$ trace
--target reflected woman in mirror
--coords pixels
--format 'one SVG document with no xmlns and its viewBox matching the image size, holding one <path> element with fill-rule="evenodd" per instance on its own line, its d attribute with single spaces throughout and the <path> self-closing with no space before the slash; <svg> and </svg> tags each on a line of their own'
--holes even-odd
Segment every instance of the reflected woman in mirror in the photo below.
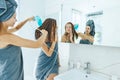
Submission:
<svg viewBox="0 0 120 80">
<path fill-rule="evenodd" d="M 74 28 L 74 26 L 71 22 L 67 22 L 65 26 L 65 32 L 61 39 L 62 42 L 69 43 L 75 43 L 75 38 L 76 40 L 78 38 L 78 34 L 76 32 Z"/>
<path fill-rule="evenodd" d="M 36 28 L 35 35 L 36 39 L 38 39 L 41 35 L 39 31 L 39 30 L 44 29 L 49 32 L 48 33 L 46 40 L 43 44 L 41 48 L 41 50 L 40 54 L 38 58 L 36 69 L 36 74 L 35 72 L 36 78 L 38 80 L 55 80 L 53 79 L 58 73 L 59 62 L 58 59 L 58 50 L 57 35 L 57 24 L 55 19 L 50 18 L 46 19 L 43 23 L 42 26 L 40 26 L 37 30 Z"/>
<path fill-rule="evenodd" d="M 94 42 L 95 28 L 94 21 L 93 20 L 89 20 L 86 22 L 86 26 L 84 34 L 80 32 L 78 34 L 79 37 L 81 37 L 81 39 L 79 43 L 82 44 L 91 44 L 91 46 Z"/>
<path fill-rule="evenodd" d="M 36 41 L 30 40 L 20 37 L 13 33 L 14 32 L 15 32 L 21 29 L 26 22 L 31 21 L 32 21 L 34 17 L 32 17 L 28 18 L 20 23 L 16 26 L 14 27 L 15 22 L 17 21 L 16 18 L 16 14 L 17 2 L 16 4 L 15 0 L 0 0 L 0 80 L 24 80 L 24 75 L 23 62 L 22 51 L 21 47 L 23 47 L 36 48 L 41 47 L 42 44 L 45 40 L 47 35 L 47 31 L 43 30 L 40 31 L 43 33 L 41 37 Z"/>
</svg>

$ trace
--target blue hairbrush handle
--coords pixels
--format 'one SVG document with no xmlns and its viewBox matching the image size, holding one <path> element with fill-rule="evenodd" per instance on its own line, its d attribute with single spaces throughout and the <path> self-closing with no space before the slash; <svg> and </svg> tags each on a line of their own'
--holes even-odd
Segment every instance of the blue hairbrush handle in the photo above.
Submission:
<svg viewBox="0 0 120 80">
<path fill-rule="evenodd" d="M 42 25 L 42 21 L 40 17 L 39 16 L 35 16 L 34 19 L 37 23 L 39 27 Z"/>
<path fill-rule="evenodd" d="M 74 27 L 75 30 L 77 30 L 79 26 L 79 24 L 75 24 Z"/>
</svg>

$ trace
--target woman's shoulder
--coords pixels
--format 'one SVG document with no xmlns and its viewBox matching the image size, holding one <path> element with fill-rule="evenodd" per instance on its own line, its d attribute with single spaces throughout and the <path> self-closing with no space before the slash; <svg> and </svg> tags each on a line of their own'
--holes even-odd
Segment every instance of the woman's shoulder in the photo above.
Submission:
<svg viewBox="0 0 120 80">
<path fill-rule="evenodd" d="M 9 35 L 12 35 L 8 33 L 4 33 L 6 34 L 0 34 L 0 40 L 1 42 L 5 40 L 5 39 L 9 37 Z"/>
<path fill-rule="evenodd" d="M 17 37 L 17 35 L 10 33 L 6 33 L 4 34 L 0 34 L 0 41 L 5 41 L 10 39 L 14 37 Z"/>
<path fill-rule="evenodd" d="M 4 37 L 12 35 L 15 35 L 11 33 L 3 33 L 5 34 L 0 34 L 0 37 L 3 37 L 4 35 Z"/>
</svg>

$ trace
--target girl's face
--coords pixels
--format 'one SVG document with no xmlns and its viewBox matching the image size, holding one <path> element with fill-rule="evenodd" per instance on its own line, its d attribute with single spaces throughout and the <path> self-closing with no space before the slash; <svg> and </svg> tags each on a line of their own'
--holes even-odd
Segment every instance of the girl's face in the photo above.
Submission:
<svg viewBox="0 0 120 80">
<path fill-rule="evenodd" d="M 5 21 L 5 24 L 10 27 L 13 27 L 16 21 L 17 21 L 16 16 L 16 12 L 9 20 Z"/>
<path fill-rule="evenodd" d="M 85 31 L 86 34 L 89 34 L 91 30 L 90 27 L 91 26 L 86 26 Z"/>
<path fill-rule="evenodd" d="M 66 28 L 65 29 L 67 33 L 71 33 L 72 32 L 72 28 L 71 24 L 66 24 Z"/>
</svg>

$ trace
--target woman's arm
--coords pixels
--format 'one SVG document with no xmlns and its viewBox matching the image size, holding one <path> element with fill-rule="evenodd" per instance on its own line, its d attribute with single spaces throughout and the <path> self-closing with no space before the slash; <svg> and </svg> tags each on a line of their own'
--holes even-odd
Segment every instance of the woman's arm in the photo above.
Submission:
<svg viewBox="0 0 120 80">
<path fill-rule="evenodd" d="M 42 36 L 36 41 L 25 39 L 13 34 L 8 33 L 8 34 L 1 35 L 0 37 L 0 41 L 5 43 L 8 44 L 19 46 L 24 47 L 32 48 L 36 48 L 41 47 L 45 40 L 47 35 L 47 31 L 43 30 L 41 30 L 42 34 Z"/>
<path fill-rule="evenodd" d="M 42 49 L 49 58 L 52 54 L 54 50 L 56 42 L 52 42 L 52 44 L 50 48 L 47 48 L 49 47 L 45 44 L 47 43 L 43 43 L 41 49 L 42 47 Z"/>
<path fill-rule="evenodd" d="M 15 32 L 16 31 L 23 27 L 23 26 L 26 22 L 31 21 L 35 18 L 33 17 L 29 17 L 31 18 L 28 18 L 25 20 L 19 23 L 17 26 L 13 28 L 8 30 L 9 33 Z"/>
<path fill-rule="evenodd" d="M 53 41 L 51 47 L 49 49 L 46 43 L 43 43 L 42 45 L 42 49 L 49 58 L 51 56 L 53 52 L 57 41 L 58 41 L 58 37 L 56 33 L 55 35 L 55 41 Z"/>
<path fill-rule="evenodd" d="M 71 31 L 70 35 L 70 39 L 71 43 L 74 43 L 73 38 L 73 33 Z"/>
<path fill-rule="evenodd" d="M 91 42 L 94 42 L 94 37 L 89 35 L 84 34 L 80 32 L 79 31 L 78 36 L 81 37 L 83 39 L 87 39 Z"/>
<path fill-rule="evenodd" d="M 61 42 L 66 42 L 66 37 L 63 35 L 61 39 Z"/>
<path fill-rule="evenodd" d="M 63 35 L 61 39 L 61 42 L 67 42 L 74 43 L 73 39 L 72 41 L 72 37 L 71 35 L 69 40 L 68 41 L 65 35 Z"/>
</svg>

